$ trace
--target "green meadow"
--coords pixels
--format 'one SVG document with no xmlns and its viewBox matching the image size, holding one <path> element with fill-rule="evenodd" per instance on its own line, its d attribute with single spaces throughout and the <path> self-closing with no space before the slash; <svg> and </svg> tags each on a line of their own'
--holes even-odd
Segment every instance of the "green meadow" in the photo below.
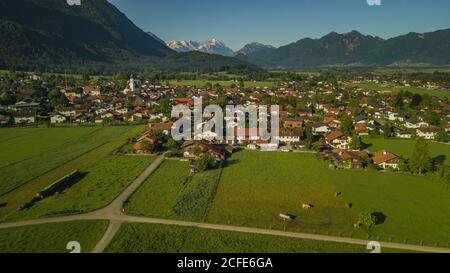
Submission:
<svg viewBox="0 0 450 273">
<path fill-rule="evenodd" d="M 83 213 L 104 207 L 110 203 L 154 160 L 154 157 L 142 156 L 116 156 L 110 155 L 95 165 L 85 169 L 80 170 L 80 177 L 72 186 L 60 193 L 47 198 L 38 202 L 30 208 L 16 212 L 10 215 L 6 220 L 14 220 L 66 215 L 70 214 Z"/>
<path fill-rule="evenodd" d="M 1 176 L 0 188 L 6 191 L 0 197 L 0 220 L 17 210 L 20 205 L 30 200 L 41 190 L 55 181 L 75 170 L 83 171 L 97 164 L 109 156 L 116 149 L 124 144 L 129 137 L 133 137 L 144 130 L 144 126 L 126 126 L 100 127 L 74 127 L 52 128 L 19 128 L 0 130 L 0 132 L 7 132 L 10 139 L 14 139 L 16 135 L 24 135 L 23 143 L 31 143 L 35 146 L 48 145 L 48 150 L 42 150 L 36 154 L 23 153 L 23 159 L 0 169 Z M 5 154 L 13 154 L 16 149 L 26 149 L 26 145 L 13 146 L 2 143 L 3 152 L 0 156 L 4 161 L 8 160 Z M 42 130 L 42 136 L 37 139 L 33 137 L 33 133 L 27 130 Z M 70 136 L 76 136 L 81 131 L 85 132 L 86 129 L 90 132 L 77 138 L 71 138 Z M 68 141 L 61 141 L 55 140 L 54 133 L 65 139 L 71 139 Z M 50 147 L 49 142 L 53 142 L 53 147 Z"/>
<path fill-rule="evenodd" d="M 373 153 L 383 149 L 389 151 L 406 158 L 410 158 L 413 153 L 415 142 L 417 140 L 409 139 L 395 139 L 391 138 L 387 139 L 381 137 L 363 136 L 363 142 L 367 145 L 370 152 Z M 441 157 L 446 160 L 444 161 L 446 164 L 450 164 L 450 145 L 441 143 L 433 142 L 428 142 L 429 152 L 430 156 L 434 158 Z"/>
<path fill-rule="evenodd" d="M 430 177 L 378 172 L 370 170 L 362 170 L 336 171 L 328 169 L 326 163 L 320 161 L 313 155 L 290 153 L 275 153 L 242 151 L 233 155 L 224 168 L 215 198 L 209 209 L 207 221 L 215 223 L 313 233 L 397 242 L 446 246 L 450 243 L 450 217 L 450 190 Z M 356 223 L 360 212 L 376 213 L 381 221 L 371 229 L 354 229 L 352 224 Z M 285 222 L 278 218 L 280 213 L 286 213 L 296 216 L 292 222 Z M 313 204 L 313 209 L 302 209 L 302 203 Z M 347 208 L 345 204 L 352 204 L 352 208 Z M 335 197 L 336 192 L 342 193 L 339 197 Z"/>
<path fill-rule="evenodd" d="M 289 238 L 273 236 L 241 233 L 224 231 L 211 230 L 183 227 L 141 224 L 125 224 L 121 228 L 105 251 L 111 253 L 365 253 L 369 252 L 364 246 Z M 385 252 L 390 252 L 393 250 L 381 250 Z"/>
<path fill-rule="evenodd" d="M 418 94 L 422 95 L 427 94 L 429 95 L 438 97 L 443 98 L 447 97 L 448 99 L 450 96 L 450 90 L 436 89 L 429 89 L 417 87 L 409 87 L 394 85 L 389 85 L 373 83 L 358 83 L 360 84 L 355 84 L 355 87 L 363 88 L 371 90 L 380 91 L 396 91 L 394 92 L 403 91 L 408 91 L 414 94 Z"/>
<path fill-rule="evenodd" d="M 197 173 L 188 183 L 182 183 L 189 173 L 189 163 L 176 160 L 166 160 L 129 199 L 124 207 L 126 212 L 130 214 L 151 217 L 169 218 L 199 221 L 203 221 L 205 217 L 209 203 L 212 199 L 219 177 L 220 169 L 207 171 L 202 173 Z"/>
<path fill-rule="evenodd" d="M 59 166 L 109 142 L 122 137 L 131 131 L 134 131 L 132 127 L 123 126 L 111 127 L 71 127 L 49 128 L 8 128 L 0 129 L 0 149 L 2 152 L 0 155 L 0 196 Z"/>
<path fill-rule="evenodd" d="M 108 225 L 108 221 L 75 221 L 71 222 L 55 223 L 4 229 L 0 229 L 0 253 L 70 253 L 71 250 L 66 249 L 67 244 L 72 241 L 76 241 L 80 243 L 82 253 L 86 253 L 90 252 L 101 238 L 106 230 Z"/>
<path fill-rule="evenodd" d="M 170 85 L 175 86 L 191 86 L 195 87 L 200 88 L 204 87 L 209 83 L 213 85 L 218 84 L 223 87 L 229 87 L 233 85 L 239 85 L 239 82 L 238 82 L 231 80 L 223 81 L 225 80 L 205 80 L 202 79 L 198 80 L 173 80 L 169 81 Z M 269 87 L 273 87 L 276 85 L 276 81 L 245 81 L 244 83 L 244 87 L 247 88 L 251 88 L 262 87 L 260 88 Z"/>
</svg>

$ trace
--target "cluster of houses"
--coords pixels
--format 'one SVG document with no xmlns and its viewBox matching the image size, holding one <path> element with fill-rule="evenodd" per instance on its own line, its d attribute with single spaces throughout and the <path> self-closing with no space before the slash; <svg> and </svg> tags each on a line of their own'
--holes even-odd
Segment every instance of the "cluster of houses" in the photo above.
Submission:
<svg viewBox="0 0 450 273">
<path fill-rule="evenodd" d="M 253 105 L 270 104 L 274 102 L 280 105 L 281 126 L 280 131 L 280 141 L 289 144 L 301 144 L 306 124 L 311 126 L 315 135 L 324 135 L 333 148 L 348 149 L 348 136 L 342 136 L 336 130 L 341 127 L 339 116 L 345 114 L 352 118 L 355 133 L 361 136 L 372 134 L 377 131 L 382 133 L 386 122 L 392 125 L 392 137 L 405 138 L 420 137 L 431 140 L 435 139 L 438 133 L 443 130 L 450 132 L 450 105 L 447 98 L 434 97 L 433 109 L 426 105 L 416 107 L 414 116 L 408 116 L 407 111 L 396 110 L 393 102 L 396 92 L 376 91 L 354 87 L 365 78 L 358 77 L 351 81 L 334 83 L 321 82 L 312 75 L 305 82 L 287 82 L 277 87 L 257 87 L 253 88 L 229 87 L 218 87 L 200 88 L 180 86 L 169 86 L 153 85 L 150 81 L 135 79 L 132 75 L 125 87 L 118 88 L 119 83 L 113 80 L 98 84 L 89 84 L 82 86 L 70 86 L 62 84 L 56 87 L 66 98 L 69 103 L 66 107 L 49 108 L 47 100 L 36 102 L 32 96 L 33 92 L 18 91 L 24 100 L 7 107 L 8 112 L 0 110 L 0 125 L 8 124 L 33 124 L 44 118 L 52 123 L 103 123 L 107 121 L 121 122 L 126 121 L 132 122 L 136 121 L 163 122 L 169 121 L 170 107 L 177 104 L 193 105 L 193 97 L 201 97 L 212 103 L 219 101 L 221 97 L 225 97 L 225 104 Z M 244 145 L 257 149 L 266 144 L 257 137 L 249 140 L 237 139 L 240 145 Z M 447 121 L 447 125 L 438 126 L 429 122 L 427 118 L 432 111 Z M 45 85 L 43 78 L 34 78 L 28 80 L 36 80 Z M 418 83 L 403 82 L 400 84 L 417 86 Z M 292 105 L 291 100 L 295 100 L 297 105 Z M 410 102 L 405 99 L 405 104 Z"/>
<path fill-rule="evenodd" d="M 81 123 L 130 122 L 141 121 L 150 123 L 149 128 L 140 136 L 133 148 L 137 153 L 153 149 L 160 135 L 154 132 L 161 131 L 168 136 L 174 120 L 169 117 L 173 105 L 184 104 L 192 108 L 194 104 L 194 97 L 201 97 L 208 103 L 224 105 L 258 105 L 276 104 L 280 106 L 280 115 L 279 145 L 262 139 L 259 135 L 250 136 L 251 128 L 247 128 L 242 135 L 236 134 L 235 140 L 209 143 L 204 141 L 187 143 L 183 147 L 185 156 L 189 157 L 189 147 L 200 145 L 202 150 L 209 151 L 219 158 L 223 157 L 215 147 L 226 145 L 255 150 L 288 150 L 304 147 L 307 139 L 307 128 L 311 130 L 316 142 L 320 143 L 321 149 L 328 152 L 329 157 L 334 166 L 342 168 L 362 168 L 370 162 L 384 169 L 390 168 L 397 169 L 402 161 L 400 157 L 388 151 L 380 151 L 371 155 L 365 150 L 353 151 L 350 144 L 354 135 L 363 136 L 374 134 L 384 134 L 388 122 L 391 137 L 408 139 L 418 137 L 433 140 L 442 132 L 450 133 L 450 106 L 448 98 L 433 97 L 433 105 L 415 105 L 413 116 L 409 111 L 400 110 L 394 104 L 396 93 L 387 90 L 377 91 L 356 87 L 357 83 L 370 80 L 362 77 L 335 83 L 321 81 L 313 75 L 301 82 L 287 82 L 275 87 L 264 87 L 244 88 L 236 86 L 228 87 L 217 86 L 200 88 L 185 86 L 167 86 L 155 85 L 147 80 L 135 79 L 132 75 L 124 87 L 116 81 L 111 80 L 98 84 L 87 84 L 83 86 L 69 86 L 63 83 L 56 87 L 69 103 L 64 107 L 48 107 L 49 99 L 36 101 L 31 90 L 16 89 L 23 100 L 11 105 L 0 107 L 0 125 L 15 124 L 31 124 L 44 120 L 54 124 L 65 123 Z M 342 129 L 342 115 L 348 116 L 352 123 L 352 135 Z M 439 116 L 439 125 L 429 120 L 430 112 Z M 33 78 L 26 81 L 40 82 L 45 86 L 45 80 L 41 78 Z M 418 86 L 416 82 L 399 82 L 395 84 L 411 85 Z M 410 98 L 404 98 L 403 104 L 407 105 L 411 103 Z M 200 137 L 211 136 L 212 132 L 203 132 Z M 212 117 L 205 117 L 203 125 Z M 437 84 L 427 83 L 428 88 Z"/>
<path fill-rule="evenodd" d="M 23 92 L 21 89 L 16 91 L 22 100 L 12 105 L 0 106 L 0 125 L 7 125 L 11 124 L 22 125 L 27 125 L 45 121 L 55 124 L 74 123 L 80 124 L 91 123 L 119 122 L 154 121 L 168 120 L 164 114 L 156 109 L 162 96 L 169 92 L 169 88 L 165 88 L 151 85 L 148 81 L 141 82 L 132 78 L 127 83 L 126 87 L 121 92 L 115 91 L 117 83 L 113 81 L 103 85 L 97 84 L 88 84 L 80 87 L 74 86 L 57 86 L 57 89 L 66 97 L 68 104 L 54 108 L 50 107 L 48 100 L 36 100 L 33 96 L 33 92 Z M 41 84 L 45 85 L 45 81 Z"/>
<path fill-rule="evenodd" d="M 357 104 L 350 106 L 350 99 L 345 97 L 334 85 L 318 82 L 316 87 L 310 91 L 300 92 L 295 88 L 291 87 L 242 89 L 238 87 L 220 88 L 202 88 L 184 87 L 181 92 L 175 88 L 169 89 L 170 105 L 185 104 L 192 108 L 194 104 L 194 97 L 201 97 L 213 103 L 218 100 L 220 94 L 225 95 L 227 104 L 256 105 L 261 105 L 266 103 L 268 99 L 275 97 L 280 101 L 292 97 L 304 103 L 303 107 L 299 108 L 286 103 L 280 103 L 280 126 L 279 145 L 262 139 L 259 135 L 250 136 L 250 128 L 245 129 L 243 135 L 237 134 L 233 141 L 193 142 L 197 145 L 201 145 L 203 149 L 213 152 L 215 146 L 227 145 L 255 150 L 288 150 L 305 147 L 306 138 L 306 126 L 310 127 L 315 138 L 321 145 L 321 150 L 325 151 L 334 167 L 343 168 L 362 168 L 372 163 L 382 169 L 399 169 L 404 159 L 390 151 L 382 150 L 372 154 L 364 150 L 351 150 L 352 135 L 365 136 L 373 134 L 383 134 L 387 123 L 391 124 L 392 131 L 390 136 L 400 138 L 410 138 L 421 137 L 432 141 L 440 131 L 450 132 L 450 107 L 447 99 L 435 98 L 437 107 L 433 111 L 439 113 L 443 120 L 449 121 L 446 125 L 437 126 L 427 122 L 428 109 L 424 107 L 418 109 L 417 114 L 413 117 L 408 117 L 403 113 L 397 112 L 392 104 L 393 94 L 385 92 L 381 94 L 374 91 L 357 88 L 348 88 L 347 92 L 357 100 Z M 352 121 L 352 134 L 342 132 L 341 115 L 347 115 Z M 162 126 L 168 131 L 174 120 L 168 118 L 164 123 L 151 123 L 149 130 Z M 148 139 L 150 144 L 151 134 L 148 130 L 140 140 Z M 202 126 L 207 122 L 209 117 L 205 117 Z M 328 101 L 329 96 L 333 96 L 333 102 Z M 185 156 L 189 157 L 189 151 L 184 151 Z M 211 132 L 205 132 L 210 136 Z"/>
<path fill-rule="evenodd" d="M 384 150 L 371 154 L 365 150 L 350 150 L 350 144 L 351 138 L 339 130 L 335 130 L 324 134 L 322 149 L 327 157 L 330 159 L 330 165 L 336 168 L 355 169 L 364 168 L 371 164 L 377 165 L 380 169 L 391 169 L 395 170 L 399 169 L 401 164 L 405 162 L 403 158 L 391 152 Z M 248 135 L 240 142 L 235 142 L 231 145 L 226 141 L 217 141 L 195 140 L 185 141 L 182 146 L 182 154 L 185 159 L 195 159 L 206 153 L 213 155 L 218 161 L 224 160 L 227 154 L 231 154 L 236 148 L 244 148 L 253 150 L 267 142 L 261 140 L 257 137 L 248 137 Z M 147 129 L 139 137 L 134 145 L 134 152 L 138 154 L 152 152 L 157 142 L 162 135 L 169 136 L 173 125 L 172 121 L 163 123 L 150 123 Z M 295 139 L 285 139 L 281 144 L 301 145 L 304 140 L 304 135 L 302 130 L 300 134 L 296 134 Z M 289 128 L 289 130 L 297 131 L 301 128 L 299 123 L 295 122 L 294 125 L 299 127 Z M 288 124 L 292 124 L 292 120 L 284 123 L 285 129 Z"/>
</svg>

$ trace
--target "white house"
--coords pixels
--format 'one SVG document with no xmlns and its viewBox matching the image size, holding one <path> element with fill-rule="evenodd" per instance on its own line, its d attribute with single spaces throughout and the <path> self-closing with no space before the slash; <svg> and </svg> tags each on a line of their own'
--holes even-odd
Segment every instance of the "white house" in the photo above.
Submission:
<svg viewBox="0 0 450 273">
<path fill-rule="evenodd" d="M 58 114 L 56 114 L 52 116 L 51 115 L 50 120 L 52 124 L 63 123 L 67 120 L 65 116 Z"/>
<path fill-rule="evenodd" d="M 14 122 L 17 124 L 26 124 L 35 123 L 36 119 L 36 111 L 30 111 L 22 110 L 24 111 L 19 111 L 13 114 Z"/>
<path fill-rule="evenodd" d="M 410 139 L 414 136 L 413 135 L 411 132 L 405 131 L 397 131 L 399 132 L 395 132 L 397 133 L 395 134 L 397 138 Z"/>
<path fill-rule="evenodd" d="M 428 140 L 434 140 L 439 130 L 435 127 L 424 127 L 422 128 L 418 128 L 416 131 L 418 137 L 421 137 Z"/>
<path fill-rule="evenodd" d="M 325 134 L 331 131 L 329 126 L 325 125 L 315 125 L 317 126 L 313 126 L 313 134 L 317 135 L 320 134 Z"/>
<path fill-rule="evenodd" d="M 350 143 L 352 138 L 346 135 L 342 132 L 338 130 L 325 134 L 325 139 L 327 144 L 336 149 L 340 149 L 344 150 L 349 149 Z"/>
</svg>

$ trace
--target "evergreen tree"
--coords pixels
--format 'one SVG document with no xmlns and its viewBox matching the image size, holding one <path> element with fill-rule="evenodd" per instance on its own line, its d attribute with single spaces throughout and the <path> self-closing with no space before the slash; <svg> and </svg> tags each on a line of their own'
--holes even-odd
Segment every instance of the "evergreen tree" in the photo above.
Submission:
<svg viewBox="0 0 450 273">
<path fill-rule="evenodd" d="M 392 136 L 392 127 L 390 123 L 388 122 L 386 122 L 383 127 L 383 134 L 384 138 L 388 138 Z"/>
<path fill-rule="evenodd" d="M 411 172 L 415 174 L 423 174 L 427 172 L 432 170 L 432 161 L 429 155 L 428 150 L 428 144 L 425 139 L 421 138 L 419 138 L 416 142 L 411 160 L 409 162 L 409 167 Z"/>
<path fill-rule="evenodd" d="M 347 114 L 343 114 L 340 118 L 341 126 L 341 130 L 345 133 L 351 133 L 351 132 L 353 129 L 353 122 L 352 118 L 348 115 Z"/>
<path fill-rule="evenodd" d="M 350 143 L 350 149 L 355 150 L 361 150 L 361 149 L 363 145 L 363 144 L 360 137 L 357 135 L 353 135 L 353 136 Z"/>
<path fill-rule="evenodd" d="M 314 143 L 314 138 L 313 133 L 312 126 L 308 124 L 305 128 L 305 143 L 307 148 L 310 149 L 312 146 L 313 141 Z"/>
<path fill-rule="evenodd" d="M 450 136 L 448 132 L 447 132 L 443 129 L 441 129 L 437 134 L 435 138 L 435 140 L 439 142 L 443 142 L 446 143 L 450 141 Z"/>
</svg>

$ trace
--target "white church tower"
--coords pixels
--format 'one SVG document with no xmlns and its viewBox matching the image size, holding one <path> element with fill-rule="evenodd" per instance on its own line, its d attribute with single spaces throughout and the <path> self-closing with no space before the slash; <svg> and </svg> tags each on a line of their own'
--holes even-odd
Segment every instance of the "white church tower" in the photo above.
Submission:
<svg viewBox="0 0 450 273">
<path fill-rule="evenodd" d="M 135 93 L 139 93 L 140 91 L 140 83 L 139 81 L 134 79 L 132 74 L 129 81 L 128 80 L 128 85 L 126 89 L 124 90 L 124 94 L 126 94 L 130 92 Z"/>
</svg>

